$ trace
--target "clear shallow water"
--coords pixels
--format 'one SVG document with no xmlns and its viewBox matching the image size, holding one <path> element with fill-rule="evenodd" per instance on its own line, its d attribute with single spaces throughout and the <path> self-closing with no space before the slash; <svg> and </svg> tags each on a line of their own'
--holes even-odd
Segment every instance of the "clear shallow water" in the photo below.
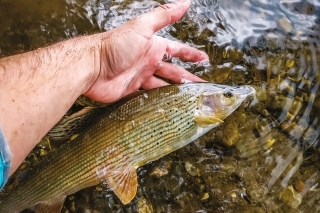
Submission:
<svg viewBox="0 0 320 213">
<path fill-rule="evenodd" d="M 185 67 L 205 79 L 219 83 L 242 84 L 250 84 L 255 86 L 258 92 L 259 103 L 251 108 L 243 107 L 229 117 L 223 125 L 190 145 L 139 169 L 139 188 L 136 198 L 128 206 L 123 206 L 109 189 L 102 185 L 85 190 L 68 197 L 63 212 L 85 212 L 85 210 L 104 212 L 267 212 L 316 212 L 320 210 L 319 171 L 319 112 L 320 104 L 318 87 L 319 81 L 319 71 L 320 1 L 277 1 L 273 0 L 247 1 L 232 1 L 194 0 L 186 16 L 180 21 L 158 32 L 159 35 L 175 40 L 179 40 L 206 51 L 210 57 L 210 65 L 200 66 L 175 60 L 173 62 Z M 0 3 L 0 56 L 2 57 L 26 51 L 81 34 L 89 34 L 114 28 L 132 17 L 143 13 L 164 2 L 150 1 L 29 1 L 2 1 Z M 223 144 L 232 142 L 236 146 L 229 147 Z M 37 149 L 34 156 L 39 157 L 40 153 Z M 32 162 L 32 156 L 27 159 Z"/>
</svg>

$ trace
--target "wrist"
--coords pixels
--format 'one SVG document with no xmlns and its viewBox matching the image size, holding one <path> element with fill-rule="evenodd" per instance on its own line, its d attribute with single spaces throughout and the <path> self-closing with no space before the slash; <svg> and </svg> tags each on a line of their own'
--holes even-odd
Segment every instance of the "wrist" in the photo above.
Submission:
<svg viewBox="0 0 320 213">
<path fill-rule="evenodd" d="M 100 34 L 96 34 L 84 37 L 83 45 L 85 49 L 84 52 L 83 58 L 84 62 L 84 64 L 80 63 L 79 64 L 80 75 L 84 75 L 85 81 L 84 87 L 83 88 L 81 92 L 81 94 L 85 94 L 92 86 L 97 80 L 100 74 L 101 66 L 101 46 L 103 38 L 103 36 L 101 32 Z"/>
<path fill-rule="evenodd" d="M 79 77 L 80 85 L 82 88 L 80 92 L 82 94 L 86 93 L 96 81 L 100 75 L 101 53 L 102 34 L 95 34 L 90 36 L 76 37 L 74 43 L 82 45 L 75 50 L 81 55 L 78 62 L 74 64 L 74 70 L 76 71 L 76 75 Z"/>
</svg>

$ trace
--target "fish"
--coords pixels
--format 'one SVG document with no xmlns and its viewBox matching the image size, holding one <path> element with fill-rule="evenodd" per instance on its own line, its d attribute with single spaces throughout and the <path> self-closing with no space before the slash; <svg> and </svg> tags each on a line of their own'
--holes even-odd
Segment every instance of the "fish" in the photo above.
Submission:
<svg viewBox="0 0 320 213">
<path fill-rule="evenodd" d="M 127 204 L 136 196 L 138 181 L 136 169 L 150 162 L 158 159 L 190 143 L 220 124 L 250 96 L 256 93 L 252 86 L 230 86 L 203 82 L 201 83 L 189 83 L 178 85 L 171 85 L 144 91 L 139 91 L 121 100 L 112 106 L 97 108 L 98 114 L 83 133 L 73 140 L 65 144 L 41 160 L 38 167 L 31 171 L 25 180 L 7 194 L 0 202 L 0 212 L 7 212 L 16 213 L 26 209 L 31 209 L 37 213 L 50 212 L 60 212 L 67 195 L 72 194 L 84 188 L 106 182 L 123 204 Z"/>
</svg>

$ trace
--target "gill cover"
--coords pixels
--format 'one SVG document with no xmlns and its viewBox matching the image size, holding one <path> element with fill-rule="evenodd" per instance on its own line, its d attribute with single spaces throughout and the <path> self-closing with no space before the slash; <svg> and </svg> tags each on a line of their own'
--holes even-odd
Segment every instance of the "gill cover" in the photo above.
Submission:
<svg viewBox="0 0 320 213">
<path fill-rule="evenodd" d="M 236 87 L 220 85 L 213 85 L 217 88 L 208 88 L 203 91 L 200 95 L 197 104 L 197 110 L 196 110 L 194 119 L 200 126 L 207 125 L 216 125 L 222 123 L 224 119 L 228 117 L 234 110 L 238 108 L 243 101 L 250 95 L 255 93 L 255 91 L 252 87 L 248 86 L 238 86 Z"/>
</svg>

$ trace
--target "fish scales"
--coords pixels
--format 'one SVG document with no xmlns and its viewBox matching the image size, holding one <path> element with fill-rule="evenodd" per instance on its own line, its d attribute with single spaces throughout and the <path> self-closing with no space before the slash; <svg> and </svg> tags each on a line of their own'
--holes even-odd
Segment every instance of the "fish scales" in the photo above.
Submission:
<svg viewBox="0 0 320 213">
<path fill-rule="evenodd" d="M 199 110 L 199 97 L 207 86 L 220 89 L 221 96 L 224 88 L 210 83 L 196 83 L 179 86 L 168 86 L 144 92 L 117 106 L 115 111 L 102 113 L 99 119 L 80 136 L 74 140 L 64 145 L 41 162 L 39 167 L 31 172 L 30 176 L 8 194 L 0 203 L 0 212 L 19 212 L 38 203 L 54 200 L 60 197 L 64 199 L 66 195 L 74 193 L 83 188 L 98 184 L 106 180 L 111 187 L 115 189 L 113 181 L 109 176 L 128 173 L 150 161 L 155 160 L 184 146 L 211 129 L 219 123 L 211 124 L 205 127 L 200 127 L 194 120 L 195 113 Z M 120 184 L 126 183 L 126 176 L 119 175 Z M 229 114 L 240 105 L 244 98 L 242 97 L 237 105 L 233 106 Z M 243 96 L 251 94 L 254 89 L 250 88 Z M 121 198 L 121 190 L 115 192 Z"/>
<path fill-rule="evenodd" d="M 119 142 L 123 144 L 124 149 L 129 146 L 133 146 L 133 150 L 129 150 L 128 154 L 133 153 L 135 156 L 135 162 L 132 163 L 137 167 L 146 163 L 146 159 L 153 160 L 158 158 L 156 150 L 160 149 L 169 151 L 177 138 L 180 140 L 184 137 L 195 133 L 196 128 L 192 129 L 193 119 L 192 111 L 196 106 L 195 101 L 191 104 L 183 106 L 181 103 L 187 102 L 194 96 L 182 94 L 184 95 L 179 94 L 171 96 L 167 103 L 163 103 L 156 105 L 150 105 L 150 115 L 146 117 L 139 113 L 134 117 L 129 118 L 135 123 L 134 125 L 128 124 L 131 128 L 129 131 L 135 134 L 132 135 L 128 134 L 127 138 L 122 138 L 125 140 Z M 133 131 L 137 126 L 139 130 L 144 130 L 143 126 L 147 124 L 147 131 Z M 137 155 L 136 151 L 145 153 L 141 156 Z M 129 138 L 133 138 L 133 143 L 128 140 Z M 180 99 L 178 104 L 177 99 Z M 186 127 L 188 122 L 189 127 Z M 176 134 L 178 130 L 179 134 Z"/>
<path fill-rule="evenodd" d="M 97 160 L 97 156 L 88 154 L 89 153 L 100 153 L 107 149 L 112 145 L 108 143 L 104 145 L 104 138 L 109 139 L 108 142 L 116 141 L 119 145 L 116 149 L 117 153 L 125 153 L 129 156 L 136 150 L 143 149 L 144 155 L 149 153 L 144 151 L 153 147 L 152 142 L 160 139 L 164 137 L 164 133 L 150 137 L 141 134 L 149 133 L 146 131 L 137 131 L 130 135 L 126 135 L 125 133 L 132 130 L 132 128 L 139 129 L 138 126 L 143 126 L 146 118 L 148 125 L 148 129 L 153 128 L 158 130 L 162 122 L 163 113 L 153 113 L 158 109 L 173 107 L 180 107 L 176 100 L 178 97 L 174 96 L 164 97 L 167 103 L 155 106 L 153 98 L 159 98 L 158 93 L 155 92 L 148 95 L 151 97 L 146 98 L 142 95 L 128 104 L 121 107 L 108 117 L 103 119 L 96 125 L 92 128 L 88 130 L 81 140 L 74 141 L 66 146 L 63 152 L 55 152 L 51 159 L 52 165 L 33 177 L 34 180 L 28 182 L 29 186 L 23 186 L 25 190 L 21 190 L 18 195 L 12 194 L 12 206 L 18 205 L 25 206 L 22 208 L 27 208 L 31 203 L 35 203 L 48 192 L 52 190 L 65 188 L 69 190 L 66 186 L 76 183 L 81 184 L 82 179 L 85 183 L 89 179 L 93 179 L 97 185 L 100 181 L 96 173 L 96 168 L 104 168 L 108 166 L 102 163 L 107 161 L 108 156 L 103 157 L 107 159 L 101 159 L 101 164 Z M 112 155 L 109 166 L 111 170 L 115 167 L 121 167 L 129 163 L 124 161 L 122 166 L 119 162 L 123 157 L 122 155 Z M 28 197 L 28 192 L 32 192 L 34 200 L 30 199 L 30 203 L 26 202 L 25 205 L 21 202 L 22 198 Z M 128 145 L 136 143 L 136 141 L 140 141 L 141 147 L 134 145 L 132 149 L 128 149 Z M 144 100 L 143 103 L 147 111 L 141 110 L 140 100 Z M 37 187 L 33 184 L 39 181 L 46 183 Z M 56 172 L 55 167 L 59 169 L 61 175 L 51 174 Z M 106 126 L 100 124 L 108 124 L 110 131 L 104 131 Z M 128 124 L 131 129 L 127 130 L 121 128 Z M 50 179 L 53 176 L 58 176 L 52 184 Z M 146 139 L 152 146 L 144 146 Z M 51 197 L 59 196 L 59 194 L 51 193 Z M 87 145 L 83 147 L 80 145 L 81 141 Z M 83 165 L 79 164 L 78 159 L 80 158 Z M 177 126 L 180 119 L 175 119 Z M 177 92 L 170 89 L 169 93 Z M 101 134 L 96 135 L 96 132 L 101 132 Z M 123 120 L 124 116 L 127 116 L 127 119 Z M 131 136 L 134 140 L 128 140 Z M 167 135 L 173 134 L 169 131 Z M 91 136 L 98 135 L 96 138 Z M 21 200 L 18 196 L 22 195 Z M 134 120 L 134 125 L 131 124 Z M 157 159 L 157 156 L 152 157 Z M 139 114 L 135 112 L 140 111 Z M 16 204 L 13 203 L 16 200 Z"/>
<path fill-rule="evenodd" d="M 109 116 L 116 121 L 110 132 L 115 132 L 119 128 L 124 128 L 124 133 L 129 132 L 129 134 L 124 135 L 123 131 L 118 131 L 118 135 L 108 135 L 109 132 L 105 132 L 100 136 L 106 138 L 111 138 L 121 144 L 113 152 L 124 153 L 131 159 L 138 161 L 130 163 L 136 167 L 147 162 L 143 159 L 153 160 L 158 158 L 159 156 L 151 156 L 147 154 L 151 153 L 154 155 L 154 149 L 159 149 L 159 143 L 163 146 L 170 146 L 171 142 L 168 138 L 173 138 L 175 131 L 181 123 L 182 120 L 174 118 L 182 112 L 180 104 L 174 102 L 181 97 L 180 103 L 193 97 L 187 96 L 183 99 L 181 94 L 173 95 L 166 97 L 167 102 L 155 105 L 153 100 L 159 98 L 158 93 L 150 93 L 147 99 L 142 94 L 142 97 L 135 100 L 138 102 L 143 98 L 146 111 L 142 111 L 137 113 L 135 112 L 136 108 L 127 107 L 125 106 Z M 110 169 L 113 169 L 112 165 L 119 167 L 119 161 L 125 156 L 117 155 L 110 159 Z M 170 113 L 171 108 L 180 108 L 176 113 Z M 127 119 L 124 121 L 118 121 L 122 118 L 123 114 L 127 115 Z M 195 108 L 195 105 L 182 110 L 192 111 L 191 108 Z M 188 120 L 191 124 L 193 118 L 192 118 L 191 112 Z M 173 123 L 169 124 L 169 120 L 177 120 Z M 143 153 L 141 157 L 138 152 Z M 127 161 L 123 163 L 127 166 Z M 167 143 L 162 143 L 163 141 L 167 141 Z M 130 158 L 133 154 L 135 157 Z M 106 161 L 106 158 L 101 161 Z"/>
</svg>

